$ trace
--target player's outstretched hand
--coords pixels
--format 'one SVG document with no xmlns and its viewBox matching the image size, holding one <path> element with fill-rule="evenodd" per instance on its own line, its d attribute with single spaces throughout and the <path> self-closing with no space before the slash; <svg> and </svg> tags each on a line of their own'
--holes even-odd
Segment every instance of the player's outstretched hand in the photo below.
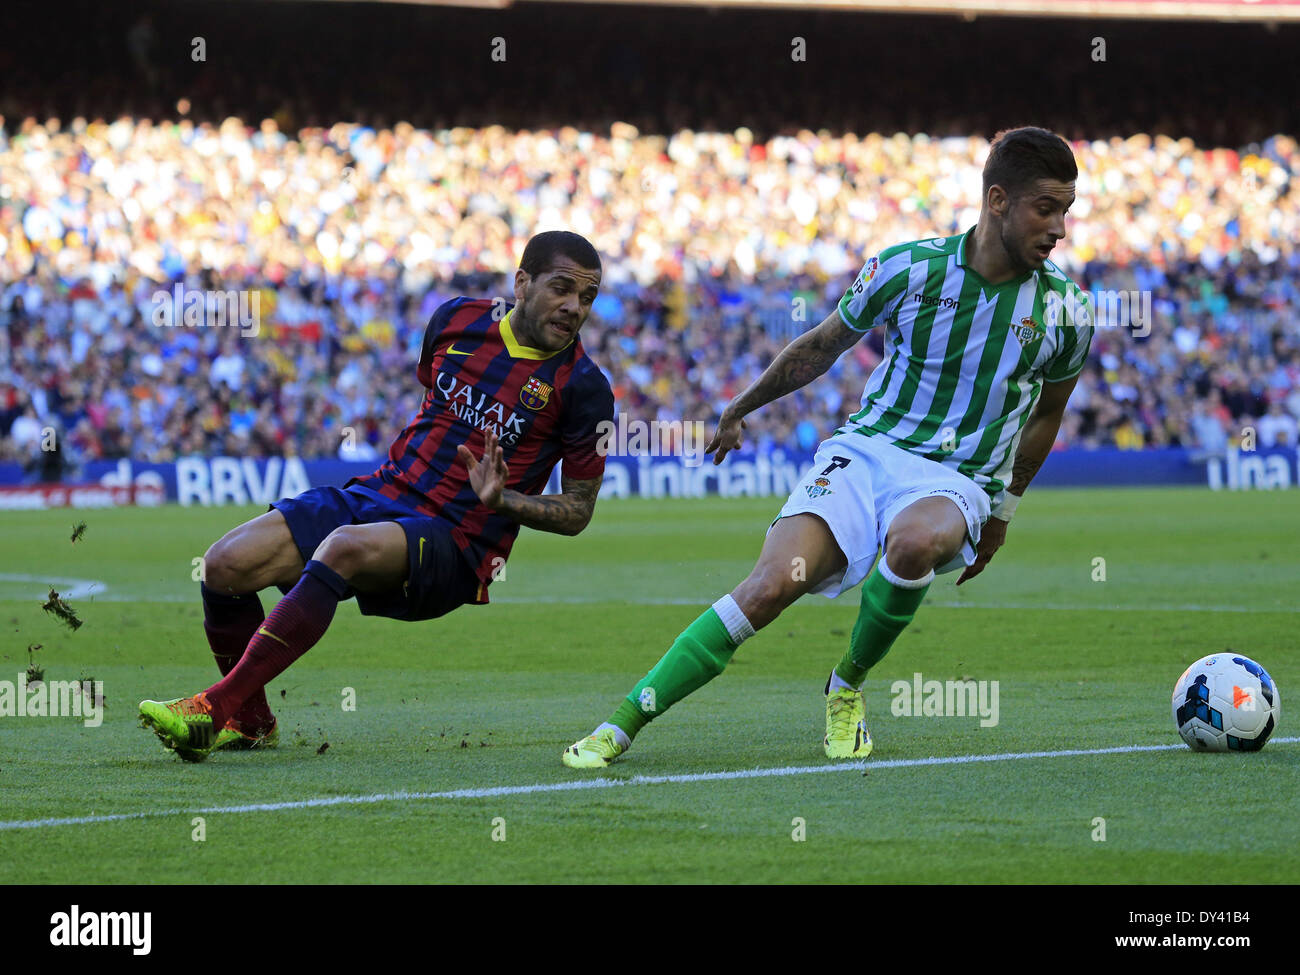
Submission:
<svg viewBox="0 0 1300 975">
<path fill-rule="evenodd" d="M 499 507 L 508 477 L 508 469 L 504 461 L 503 451 L 495 433 L 489 430 L 485 432 L 484 455 L 476 461 L 471 451 L 463 444 L 458 446 L 457 451 L 458 457 L 467 468 L 471 486 L 485 506 L 491 509 Z"/>
<path fill-rule="evenodd" d="M 740 447 L 743 442 L 743 432 L 746 427 L 745 421 L 737 416 L 729 405 L 723 412 L 720 418 L 718 427 L 712 439 L 706 448 L 706 454 L 716 453 L 713 462 L 715 466 L 721 464 L 727 453 Z"/>
<path fill-rule="evenodd" d="M 965 569 L 955 584 L 959 585 L 981 573 L 996 552 L 1005 542 L 1008 523 L 996 517 L 990 517 L 983 525 L 980 541 L 976 550 L 977 560 Z"/>
</svg>

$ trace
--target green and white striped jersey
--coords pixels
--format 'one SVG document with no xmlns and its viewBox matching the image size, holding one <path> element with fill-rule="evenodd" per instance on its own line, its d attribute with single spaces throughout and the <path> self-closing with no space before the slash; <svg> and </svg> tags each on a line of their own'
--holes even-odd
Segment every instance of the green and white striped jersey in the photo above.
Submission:
<svg viewBox="0 0 1300 975">
<path fill-rule="evenodd" d="M 865 385 L 860 409 L 837 431 L 884 438 L 901 448 L 952 467 L 976 482 L 996 501 L 1009 482 L 1021 433 L 1043 384 L 1068 380 L 1081 372 L 1092 340 L 1092 311 L 1087 295 L 1051 261 L 1017 279 L 990 286 L 963 258 L 973 229 L 959 236 L 910 242 L 890 247 L 869 260 L 839 303 L 839 314 L 849 327 L 862 332 L 881 324 L 885 327 L 885 357 Z"/>
</svg>

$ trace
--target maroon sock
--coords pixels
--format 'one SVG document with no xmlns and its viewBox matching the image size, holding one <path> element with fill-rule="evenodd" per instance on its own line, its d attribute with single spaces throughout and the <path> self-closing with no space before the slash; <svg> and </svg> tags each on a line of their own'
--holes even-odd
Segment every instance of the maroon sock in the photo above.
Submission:
<svg viewBox="0 0 1300 975">
<path fill-rule="evenodd" d="M 227 594 L 214 591 L 201 582 L 201 591 L 204 608 L 204 629 L 215 660 L 222 676 L 228 675 L 238 662 L 266 616 L 257 593 Z M 255 731 L 268 728 L 275 721 L 263 689 L 259 688 L 233 716 L 242 725 Z"/>
<path fill-rule="evenodd" d="M 339 601 L 349 593 L 346 582 L 324 563 L 311 560 L 307 564 L 299 581 L 291 591 L 281 599 L 250 641 L 241 659 L 223 679 L 204 692 L 212 710 L 213 726 L 219 728 L 250 698 L 320 640 L 331 622 Z"/>
</svg>

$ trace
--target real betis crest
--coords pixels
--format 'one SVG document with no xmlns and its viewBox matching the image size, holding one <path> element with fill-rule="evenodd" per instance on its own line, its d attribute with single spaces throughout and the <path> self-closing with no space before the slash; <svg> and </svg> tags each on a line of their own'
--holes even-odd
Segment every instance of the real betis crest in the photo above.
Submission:
<svg viewBox="0 0 1300 975">
<path fill-rule="evenodd" d="M 818 477 L 812 485 L 807 485 L 806 489 L 810 498 L 816 498 L 833 493 L 830 487 L 830 481 L 824 477 Z"/>
<path fill-rule="evenodd" d="M 1011 325 L 1010 330 L 1022 347 L 1026 347 L 1045 333 L 1043 329 L 1031 316 L 1022 318 L 1019 325 Z"/>
<path fill-rule="evenodd" d="M 536 411 L 545 408 L 549 400 L 549 396 L 553 390 L 552 386 L 533 376 L 527 380 L 520 392 L 520 402 L 529 409 Z"/>
</svg>

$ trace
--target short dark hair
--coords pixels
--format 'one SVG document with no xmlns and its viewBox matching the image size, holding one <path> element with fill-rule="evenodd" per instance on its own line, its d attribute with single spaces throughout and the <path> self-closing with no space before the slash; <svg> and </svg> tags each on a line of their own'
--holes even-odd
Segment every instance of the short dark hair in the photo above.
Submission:
<svg viewBox="0 0 1300 975">
<path fill-rule="evenodd" d="M 566 257 L 584 268 L 601 271 L 601 262 L 599 256 L 592 244 L 579 234 L 567 231 L 547 231 L 535 235 L 527 242 L 519 267 L 531 277 L 536 277 L 552 269 L 558 256 Z"/>
<path fill-rule="evenodd" d="M 983 192 L 985 196 L 993 185 L 1000 185 L 1012 199 L 1018 196 L 1038 180 L 1047 178 L 1065 182 L 1076 181 L 1079 171 L 1072 150 L 1061 137 L 1045 129 L 1029 126 L 1000 131 L 995 137 L 983 170 Z"/>
</svg>

